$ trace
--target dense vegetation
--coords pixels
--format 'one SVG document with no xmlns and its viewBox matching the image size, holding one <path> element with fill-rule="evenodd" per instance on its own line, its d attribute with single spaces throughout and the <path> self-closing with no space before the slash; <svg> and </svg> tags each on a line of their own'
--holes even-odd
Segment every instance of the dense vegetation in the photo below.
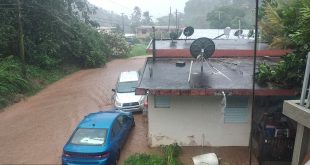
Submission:
<svg viewBox="0 0 310 165">
<path fill-rule="evenodd" d="M 28 94 L 33 92 L 73 71 L 77 70 L 77 68 L 92 68 L 104 65 L 113 55 L 124 56 L 128 55 L 130 48 L 123 37 L 117 34 L 106 35 L 97 32 L 96 27 L 100 24 L 90 19 L 90 15 L 94 13 L 95 9 L 85 0 L 21 0 L 18 6 L 18 0 L 0 0 L 0 92 L 0 108 L 15 100 L 21 95 Z M 19 10 L 21 18 L 19 23 Z M 17 9 L 20 5 L 20 10 Z"/>
<path fill-rule="evenodd" d="M 294 51 L 286 56 L 282 57 L 281 62 L 274 66 L 270 66 L 264 63 L 260 64 L 258 70 L 257 79 L 259 83 L 264 84 L 270 82 L 279 86 L 286 87 L 301 87 L 306 63 L 306 56 L 310 49 L 310 28 L 308 27 L 310 24 L 310 1 L 306 0 L 264 0 L 260 12 L 260 19 L 259 24 L 262 31 L 262 38 L 269 43 L 271 47 L 283 49 L 293 49 Z"/>
</svg>

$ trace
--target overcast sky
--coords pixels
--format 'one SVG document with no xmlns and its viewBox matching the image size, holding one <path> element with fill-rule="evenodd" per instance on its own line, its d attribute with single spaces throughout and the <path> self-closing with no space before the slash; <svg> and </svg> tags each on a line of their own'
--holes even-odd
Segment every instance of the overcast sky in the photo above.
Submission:
<svg viewBox="0 0 310 165">
<path fill-rule="evenodd" d="M 107 10 L 113 11 L 118 14 L 124 13 L 129 16 L 130 16 L 133 11 L 133 7 L 137 6 L 141 8 L 142 12 L 147 11 L 149 11 L 151 16 L 153 16 L 153 18 L 157 18 L 163 16 L 168 15 L 170 6 L 171 6 L 173 13 L 177 8 L 179 12 L 184 12 L 184 8 L 185 4 L 188 0 L 88 0 L 90 3 Z"/>
</svg>

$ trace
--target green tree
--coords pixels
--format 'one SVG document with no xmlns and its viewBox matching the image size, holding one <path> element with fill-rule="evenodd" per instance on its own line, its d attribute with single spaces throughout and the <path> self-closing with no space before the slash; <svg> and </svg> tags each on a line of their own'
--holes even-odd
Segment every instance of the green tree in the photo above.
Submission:
<svg viewBox="0 0 310 165">
<path fill-rule="evenodd" d="M 141 24 L 141 10 L 137 5 L 136 7 L 135 5 L 134 10 L 131 16 L 131 21 L 130 28 L 131 26 L 131 31 L 134 32 L 136 31 L 136 27 L 140 26 Z"/>
<path fill-rule="evenodd" d="M 146 12 L 143 12 L 143 17 L 141 21 L 141 24 L 144 25 L 153 25 L 154 24 L 152 19 L 148 11 L 144 11 Z"/>
<path fill-rule="evenodd" d="M 89 15 L 93 14 L 93 8 L 89 6 L 88 2 L 85 0 L 29 0 L 25 1 L 21 1 L 22 12 L 22 22 L 24 33 L 26 56 L 26 62 L 44 68 L 52 68 L 67 63 L 71 63 L 83 67 L 95 67 L 105 63 L 105 56 L 110 52 L 108 47 L 105 45 L 104 38 L 93 28 L 90 26 L 98 26 L 97 23 L 89 19 Z M 18 52 L 16 52 L 17 40 L 13 39 L 17 37 L 17 23 L 16 19 L 17 15 L 16 9 L 13 8 L 17 1 L 14 0 L 2 0 L 0 4 L 8 4 L 4 6 L 0 15 L 0 33 L 4 34 L 0 36 L 6 36 L 6 39 L 1 38 L 0 45 L 1 46 L 0 53 L 4 56 L 14 55 L 17 56 Z"/>
<path fill-rule="evenodd" d="M 239 21 L 240 19 L 241 28 L 252 28 L 253 23 L 251 23 L 251 21 L 249 17 L 245 17 L 250 14 L 251 14 L 251 11 L 250 10 L 246 11 L 244 8 L 233 6 L 235 5 L 229 5 L 231 6 L 226 6 L 218 7 L 216 8 L 207 15 L 207 20 L 210 24 L 210 28 L 217 28 L 222 29 L 226 27 L 237 28 L 239 28 Z"/>
<path fill-rule="evenodd" d="M 310 40 L 310 31 L 308 27 L 307 27 L 310 23 L 310 2 L 307 0 L 300 0 L 283 1 L 277 0 L 273 3 L 277 5 L 270 4 L 270 1 L 265 1 L 265 7 L 261 10 L 265 13 L 263 13 L 260 21 L 261 29 L 264 38 L 272 47 L 281 48 L 290 48 L 294 50 L 293 52 L 283 57 L 279 63 L 274 66 L 270 66 L 264 63 L 260 64 L 258 69 L 257 80 L 263 84 L 267 82 L 271 82 L 281 86 L 288 87 L 300 87 L 303 79 L 306 59 L 306 55 L 310 50 L 309 44 Z"/>
</svg>

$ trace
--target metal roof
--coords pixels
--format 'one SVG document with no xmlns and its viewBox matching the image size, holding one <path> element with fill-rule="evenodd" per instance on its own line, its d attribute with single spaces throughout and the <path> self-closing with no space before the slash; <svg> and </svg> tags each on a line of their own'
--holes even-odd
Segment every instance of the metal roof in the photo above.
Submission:
<svg viewBox="0 0 310 165">
<path fill-rule="evenodd" d="M 224 34 L 224 29 L 194 29 L 194 34 L 188 37 L 187 38 L 188 39 L 197 39 L 203 37 L 211 38 L 212 39 L 217 37 L 223 34 Z M 231 29 L 229 35 L 229 36 L 224 35 L 218 38 L 221 39 L 236 39 L 243 38 L 247 39 L 249 37 L 247 37 L 250 30 L 246 29 L 243 29 L 242 28 L 243 32 L 239 37 L 234 35 L 237 30 L 240 30 L 238 29 Z M 182 33 L 179 39 L 186 39 L 186 38 L 186 36 Z M 248 39 L 253 40 L 254 40 L 254 37 Z"/>
</svg>

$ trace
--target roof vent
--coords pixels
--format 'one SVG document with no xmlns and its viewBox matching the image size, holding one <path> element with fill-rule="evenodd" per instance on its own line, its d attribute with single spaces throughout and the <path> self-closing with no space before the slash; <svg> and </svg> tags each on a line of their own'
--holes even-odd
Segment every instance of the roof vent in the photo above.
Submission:
<svg viewBox="0 0 310 165">
<path fill-rule="evenodd" d="M 183 61 L 177 61 L 176 63 L 176 67 L 184 67 L 185 66 L 185 62 Z"/>
</svg>

